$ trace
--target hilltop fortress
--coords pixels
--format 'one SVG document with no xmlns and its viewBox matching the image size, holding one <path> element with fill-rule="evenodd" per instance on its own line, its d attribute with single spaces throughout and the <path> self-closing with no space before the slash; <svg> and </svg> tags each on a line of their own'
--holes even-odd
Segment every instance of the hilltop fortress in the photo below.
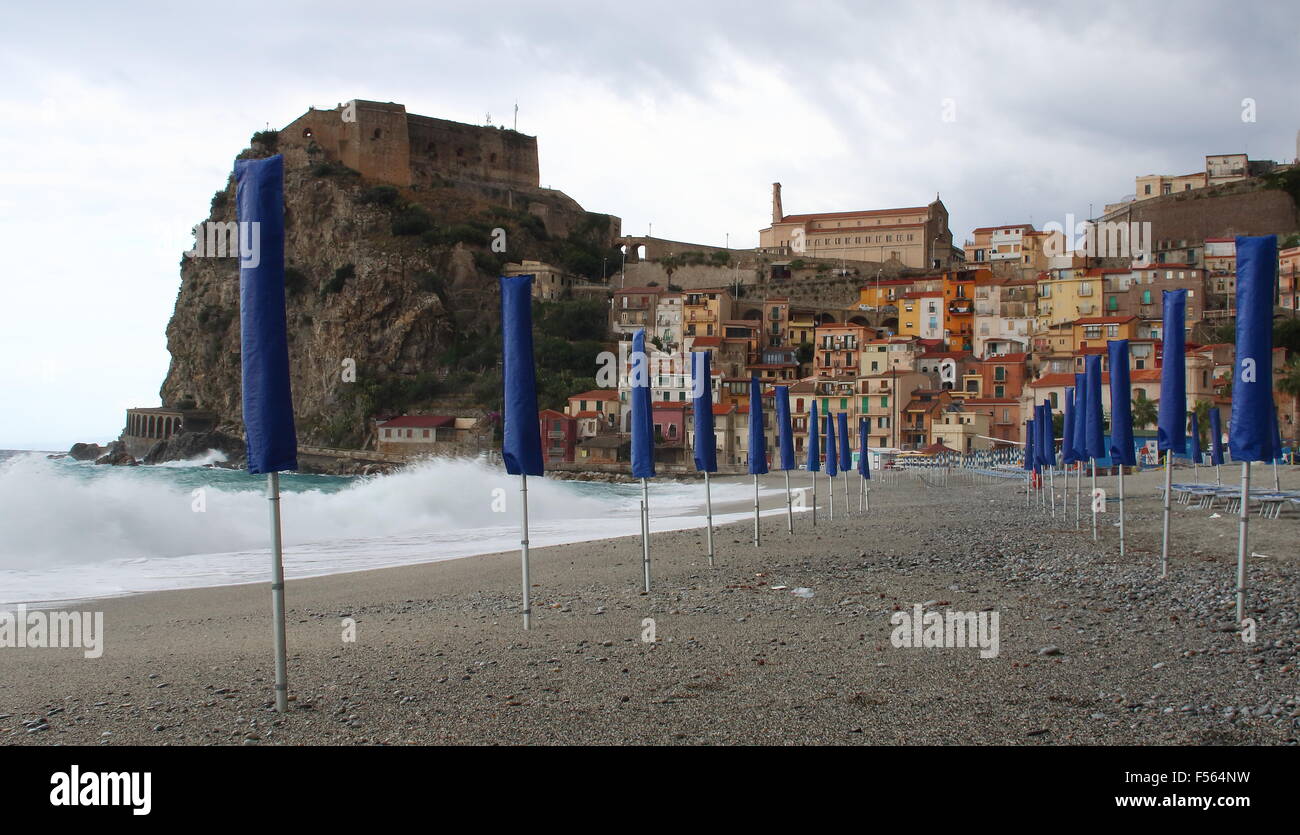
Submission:
<svg viewBox="0 0 1300 835">
<path fill-rule="evenodd" d="M 369 180 L 404 187 L 436 184 L 440 178 L 530 189 L 540 188 L 537 139 L 505 128 L 472 125 L 407 113 L 404 104 L 375 102 L 357 99 L 327 110 L 310 109 L 279 132 L 279 147 L 287 153 L 301 152 L 311 161 L 341 163 Z"/>
</svg>

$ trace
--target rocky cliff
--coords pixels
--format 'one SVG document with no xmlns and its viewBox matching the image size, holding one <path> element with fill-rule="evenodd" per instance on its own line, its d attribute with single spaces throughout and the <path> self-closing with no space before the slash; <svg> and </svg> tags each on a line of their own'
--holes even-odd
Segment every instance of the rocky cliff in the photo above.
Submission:
<svg viewBox="0 0 1300 835">
<path fill-rule="evenodd" d="M 405 189 L 371 183 L 349 169 L 290 148 L 285 154 L 286 288 L 293 398 L 301 443 L 317 445 L 353 445 L 365 442 L 371 417 L 383 411 L 421 411 L 444 397 L 473 400 L 474 387 L 495 373 L 496 356 L 491 348 L 498 325 L 497 274 L 506 261 L 541 260 L 599 279 L 602 257 L 610 257 L 619 229 L 617 217 L 588 213 L 561 192 L 446 180 Z M 239 278 L 236 258 L 181 257 L 181 286 L 167 333 L 171 364 L 160 394 L 165 405 L 190 395 L 201 408 L 216 412 L 220 430 L 241 436 Z M 235 221 L 234 178 L 215 194 L 207 221 Z M 276 153 L 276 134 L 257 134 L 244 157 Z M 495 229 L 505 230 L 505 252 L 494 251 Z"/>
</svg>

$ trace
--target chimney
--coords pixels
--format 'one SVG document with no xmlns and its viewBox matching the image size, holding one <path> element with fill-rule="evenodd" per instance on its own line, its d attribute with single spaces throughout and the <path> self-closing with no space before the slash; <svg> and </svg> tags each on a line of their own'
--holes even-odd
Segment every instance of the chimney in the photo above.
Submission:
<svg viewBox="0 0 1300 835">
<path fill-rule="evenodd" d="M 781 192 L 781 184 L 778 182 L 772 184 L 772 220 L 773 224 L 780 223 L 784 217 L 782 205 Z"/>
</svg>

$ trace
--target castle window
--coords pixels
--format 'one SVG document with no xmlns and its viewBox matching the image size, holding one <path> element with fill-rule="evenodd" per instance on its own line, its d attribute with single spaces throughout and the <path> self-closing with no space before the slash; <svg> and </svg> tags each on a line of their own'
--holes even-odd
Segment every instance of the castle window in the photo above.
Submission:
<svg viewBox="0 0 1300 835">
<path fill-rule="evenodd" d="M 305 128 L 302 133 L 303 137 L 308 139 L 312 138 L 313 134 L 311 128 Z"/>
<path fill-rule="evenodd" d="M 490 162 L 492 163 L 496 163 L 497 159 L 497 154 L 493 152 L 490 156 Z"/>
<path fill-rule="evenodd" d="M 372 140 L 377 140 L 381 138 L 382 132 L 380 128 L 375 128 L 372 135 Z"/>
<path fill-rule="evenodd" d="M 458 157 L 462 157 L 464 152 L 464 149 L 460 147 L 459 146 L 456 150 L 456 156 Z"/>
</svg>

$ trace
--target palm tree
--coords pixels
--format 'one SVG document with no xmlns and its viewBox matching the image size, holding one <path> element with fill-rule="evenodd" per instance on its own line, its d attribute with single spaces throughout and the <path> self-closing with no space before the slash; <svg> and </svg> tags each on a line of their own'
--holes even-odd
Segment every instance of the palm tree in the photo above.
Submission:
<svg viewBox="0 0 1300 835">
<path fill-rule="evenodd" d="M 1208 401 L 1202 400 L 1198 400 L 1195 404 L 1193 411 L 1197 418 L 1198 436 L 1196 439 L 1196 449 L 1205 449 L 1207 445 L 1202 442 L 1202 438 L 1208 437 L 1210 431 L 1209 414 L 1212 408 L 1212 404 Z"/>
<path fill-rule="evenodd" d="M 1300 411 L 1300 355 L 1293 355 L 1282 368 L 1282 373 L 1277 382 L 1276 386 L 1278 391 L 1293 398 L 1293 410 Z"/>
<path fill-rule="evenodd" d="M 1139 388 L 1137 398 L 1132 401 L 1131 410 L 1133 428 L 1142 429 L 1155 424 L 1158 420 L 1158 407 L 1156 401 L 1146 398 L 1144 392 Z"/>
</svg>

